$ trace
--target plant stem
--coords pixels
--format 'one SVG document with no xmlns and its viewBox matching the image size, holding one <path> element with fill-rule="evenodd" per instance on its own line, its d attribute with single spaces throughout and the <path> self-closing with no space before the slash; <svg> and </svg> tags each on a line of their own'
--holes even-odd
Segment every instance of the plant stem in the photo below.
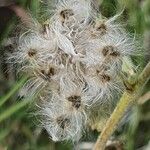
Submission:
<svg viewBox="0 0 150 150">
<path fill-rule="evenodd" d="M 150 100 L 150 91 L 148 91 L 148 92 L 139 98 L 138 103 L 139 105 L 143 105 L 145 103 L 149 100 Z"/>
<path fill-rule="evenodd" d="M 30 6 L 32 13 L 33 16 L 37 18 L 38 17 L 38 13 L 40 4 L 40 1 L 38 0 L 33 0 L 31 1 L 30 2 Z"/>
<path fill-rule="evenodd" d="M 100 136 L 99 136 L 95 145 L 93 149 L 94 150 L 104 150 L 105 148 L 106 143 L 109 138 L 115 130 L 116 129 L 119 122 L 129 107 L 134 105 L 138 98 L 141 94 L 142 90 L 144 86 L 148 81 L 150 78 L 150 62 L 149 62 L 143 71 L 139 76 L 134 86 L 132 91 L 125 91 L 120 100 L 111 116 L 108 120 L 105 127 L 102 132 Z"/>
</svg>

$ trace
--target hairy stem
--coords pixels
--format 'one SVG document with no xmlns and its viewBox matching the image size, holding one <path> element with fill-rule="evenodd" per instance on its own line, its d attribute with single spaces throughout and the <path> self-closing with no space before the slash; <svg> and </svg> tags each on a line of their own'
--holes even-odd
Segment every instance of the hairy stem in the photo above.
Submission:
<svg viewBox="0 0 150 150">
<path fill-rule="evenodd" d="M 108 120 L 105 127 L 102 132 L 98 138 L 96 143 L 93 149 L 94 150 L 104 150 L 107 141 L 110 137 L 117 127 L 118 124 L 128 108 L 131 106 L 133 106 L 136 102 L 141 94 L 142 90 L 144 86 L 148 81 L 150 78 L 150 62 L 149 62 L 143 71 L 139 76 L 134 86 L 132 85 L 133 86 L 133 90 L 132 91 L 128 91 L 124 92 L 124 93 L 121 98 L 114 111 L 111 116 Z"/>
</svg>

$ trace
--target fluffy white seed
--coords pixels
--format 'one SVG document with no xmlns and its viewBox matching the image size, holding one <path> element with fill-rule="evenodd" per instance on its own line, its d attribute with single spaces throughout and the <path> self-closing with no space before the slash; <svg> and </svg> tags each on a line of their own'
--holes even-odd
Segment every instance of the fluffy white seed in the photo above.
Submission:
<svg viewBox="0 0 150 150">
<path fill-rule="evenodd" d="M 87 123 L 91 120 L 97 120 L 94 115 L 97 114 L 97 119 L 102 115 L 104 118 L 110 114 L 114 107 L 118 98 L 124 89 L 124 85 L 119 75 L 123 72 L 132 74 L 134 73 L 133 64 L 128 62 L 131 60 L 131 56 L 136 56 L 139 54 L 135 39 L 128 34 L 126 32 L 120 24 L 116 23 L 117 15 L 109 19 L 103 19 L 93 7 L 93 4 L 91 0 L 57 0 L 55 3 L 55 8 L 52 14 L 47 19 L 43 25 L 39 25 L 38 29 L 32 29 L 20 37 L 17 50 L 8 58 L 8 62 L 10 63 L 19 65 L 18 72 L 23 71 L 30 77 L 23 87 L 21 94 L 27 97 L 37 95 L 40 103 L 38 106 L 40 110 L 38 113 L 41 117 L 41 124 L 47 131 L 52 139 L 52 140 L 57 141 L 70 140 L 77 141 L 82 137 L 82 133 L 86 127 Z"/>
</svg>

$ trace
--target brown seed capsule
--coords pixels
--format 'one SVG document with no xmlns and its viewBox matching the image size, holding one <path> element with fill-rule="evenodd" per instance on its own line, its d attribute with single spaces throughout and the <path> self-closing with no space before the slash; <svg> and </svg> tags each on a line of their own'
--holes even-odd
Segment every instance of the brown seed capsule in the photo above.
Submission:
<svg viewBox="0 0 150 150">
<path fill-rule="evenodd" d="M 58 117 L 56 121 L 57 121 L 57 123 L 60 127 L 61 128 L 64 130 L 65 128 L 69 127 L 70 123 L 70 120 L 69 119 L 62 116 Z"/>
<path fill-rule="evenodd" d="M 72 102 L 72 106 L 77 109 L 79 109 L 81 105 L 81 96 L 73 95 L 75 96 L 70 96 L 68 99 L 68 101 Z"/>
</svg>

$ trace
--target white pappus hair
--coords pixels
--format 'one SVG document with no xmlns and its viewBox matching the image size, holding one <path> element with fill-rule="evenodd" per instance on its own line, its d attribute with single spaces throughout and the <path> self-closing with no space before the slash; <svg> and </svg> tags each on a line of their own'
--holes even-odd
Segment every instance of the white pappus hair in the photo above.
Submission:
<svg viewBox="0 0 150 150">
<path fill-rule="evenodd" d="M 18 64 L 18 72 L 24 72 L 28 75 L 28 79 L 22 89 L 22 94 L 25 90 L 24 97 L 30 97 L 36 95 L 39 100 L 39 104 L 38 105 L 40 109 L 38 113 L 41 119 L 40 120 L 41 124 L 48 132 L 52 140 L 57 141 L 70 140 L 77 141 L 82 137 L 82 133 L 86 128 L 88 122 L 90 122 L 92 116 L 93 105 L 101 106 L 99 111 L 99 107 L 95 107 L 94 113 L 96 112 L 102 112 L 102 107 L 112 110 L 112 104 L 117 102 L 113 99 L 118 99 L 120 95 L 125 89 L 123 82 L 120 77 L 120 74 L 124 72 L 132 72 L 132 67 L 128 68 L 127 66 L 124 71 L 125 62 L 131 60 L 131 56 L 136 56 L 138 53 L 135 39 L 130 36 L 120 24 L 116 22 L 117 15 L 109 19 L 99 17 L 98 11 L 93 10 L 92 0 L 56 0 L 53 12 L 45 22 L 39 26 L 43 29 L 31 30 L 20 36 L 18 43 L 18 48 L 13 53 L 9 55 L 8 62 L 14 64 Z"/>
</svg>

